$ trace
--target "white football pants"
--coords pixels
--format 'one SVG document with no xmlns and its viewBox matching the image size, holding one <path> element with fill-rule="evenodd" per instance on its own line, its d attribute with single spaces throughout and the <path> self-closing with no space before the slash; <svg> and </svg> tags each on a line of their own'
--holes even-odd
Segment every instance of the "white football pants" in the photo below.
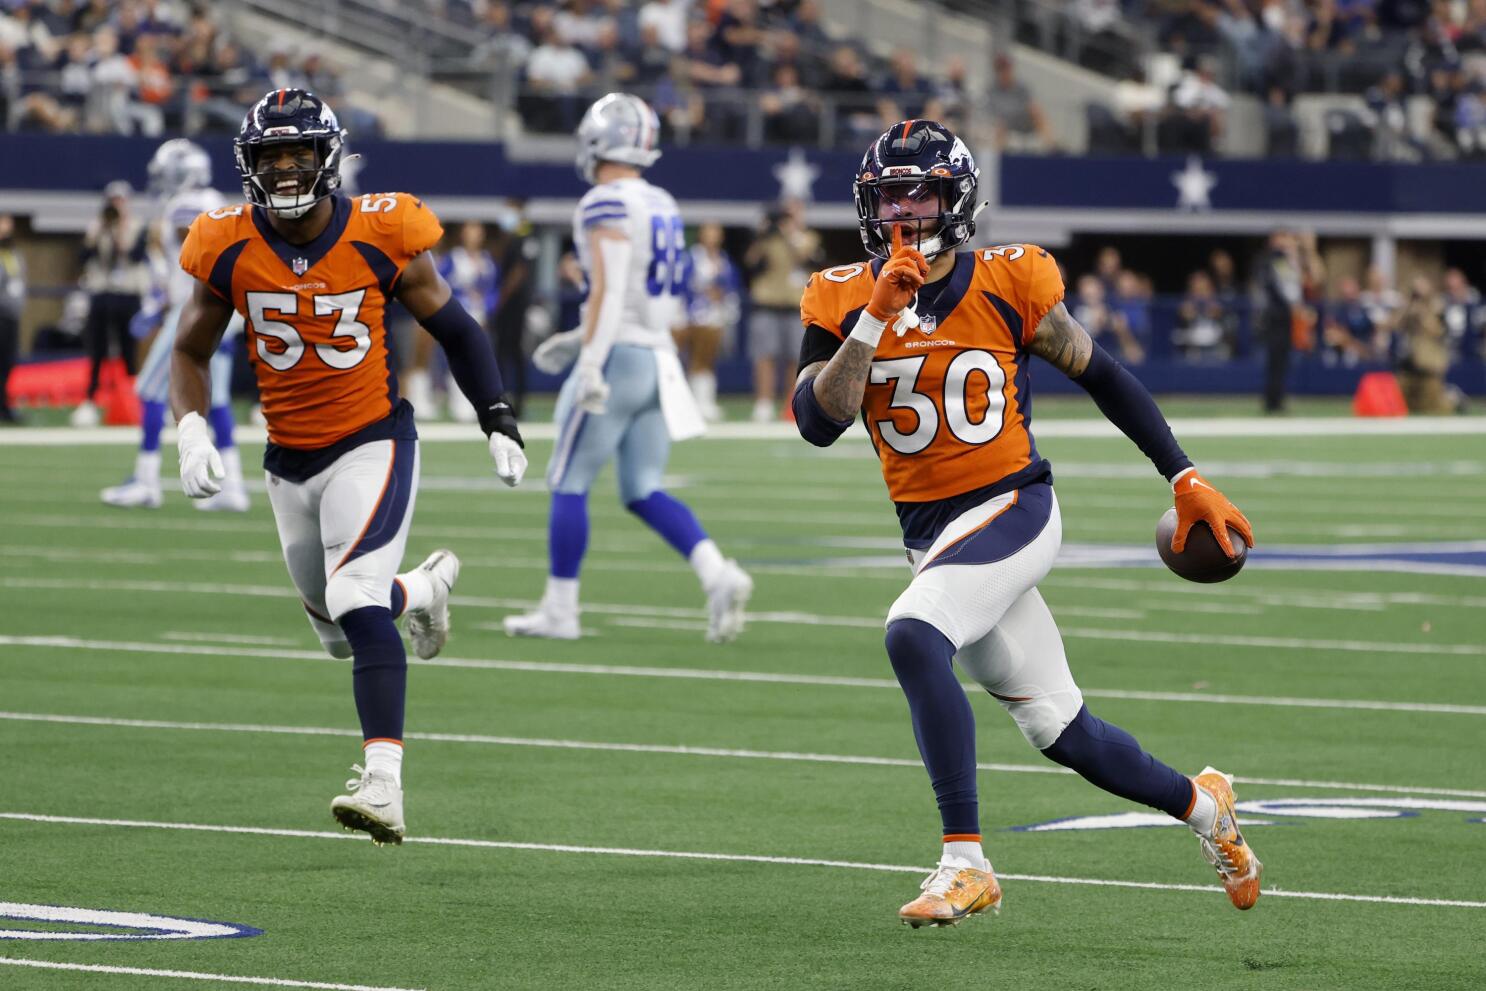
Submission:
<svg viewBox="0 0 1486 991">
<path fill-rule="evenodd" d="M 390 608 L 392 584 L 398 574 L 413 513 L 419 470 L 418 442 L 383 440 L 360 445 L 302 484 L 268 474 L 267 489 L 288 570 L 312 626 L 328 653 L 336 657 L 350 657 L 350 648 L 336 620 L 355 609 L 373 605 Z"/>
<path fill-rule="evenodd" d="M 915 577 L 889 610 L 887 622 L 914 617 L 934 627 L 956 646 L 955 662 L 1002 705 L 1034 748 L 1041 750 L 1053 744 L 1084 703 L 1069 669 L 1059 630 L 1036 585 L 1050 570 L 1061 544 L 1061 517 L 1051 485 L 1035 485 L 990 499 L 953 519 L 927 551 L 908 550 Z"/>
</svg>

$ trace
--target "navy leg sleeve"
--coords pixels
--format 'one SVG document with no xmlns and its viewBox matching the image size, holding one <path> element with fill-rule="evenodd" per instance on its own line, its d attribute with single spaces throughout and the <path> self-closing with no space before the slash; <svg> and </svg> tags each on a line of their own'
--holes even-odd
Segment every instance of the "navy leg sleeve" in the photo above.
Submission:
<svg viewBox="0 0 1486 991">
<path fill-rule="evenodd" d="M 1143 751 L 1135 738 L 1122 729 L 1091 715 L 1085 705 L 1052 745 L 1041 752 L 1051 760 L 1075 771 L 1094 785 L 1117 796 L 1155 808 L 1180 820 L 1189 813 L 1194 794 L 1190 779 Z"/>
<path fill-rule="evenodd" d="M 887 626 L 886 645 L 895 674 L 907 698 L 917 744 L 937 798 L 944 834 L 979 834 L 974 718 L 971 705 L 953 670 L 954 645 L 934 627 L 918 619 L 899 619 Z"/>
<path fill-rule="evenodd" d="M 407 666 L 406 653 L 389 609 L 378 606 L 365 606 L 343 615 L 338 621 L 353 652 L 353 692 L 364 739 L 388 739 L 401 741 L 403 737 Z"/>
</svg>

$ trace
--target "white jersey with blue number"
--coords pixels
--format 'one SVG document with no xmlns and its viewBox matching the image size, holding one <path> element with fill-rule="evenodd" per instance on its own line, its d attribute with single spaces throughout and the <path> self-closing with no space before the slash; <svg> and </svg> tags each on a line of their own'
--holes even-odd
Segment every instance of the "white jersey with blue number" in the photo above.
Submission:
<svg viewBox="0 0 1486 991">
<path fill-rule="evenodd" d="M 184 305 L 191 295 L 196 280 L 177 263 L 181 250 L 181 231 L 188 229 L 200 214 L 222 207 L 227 202 L 221 193 L 211 187 L 179 192 L 166 201 L 160 219 L 161 253 L 168 262 L 169 274 L 164 285 L 167 309 L 176 309 Z"/>
<path fill-rule="evenodd" d="M 674 348 L 671 330 L 680 322 L 685 270 L 686 246 L 680 210 L 671 194 L 639 177 L 629 177 L 592 187 L 579 203 L 574 220 L 574 241 L 586 280 L 591 275 L 593 262 L 589 241 L 591 233 L 600 227 L 626 234 L 631 244 L 629 271 L 624 287 L 621 323 L 613 343 L 658 348 Z M 598 303 L 591 298 L 584 303 L 585 319 L 588 307 Z"/>
</svg>

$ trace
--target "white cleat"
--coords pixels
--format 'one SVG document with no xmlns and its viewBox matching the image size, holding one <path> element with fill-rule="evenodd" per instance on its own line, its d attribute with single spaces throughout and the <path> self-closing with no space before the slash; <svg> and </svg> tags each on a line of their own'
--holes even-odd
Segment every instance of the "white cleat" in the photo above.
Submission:
<svg viewBox="0 0 1486 991">
<path fill-rule="evenodd" d="M 192 500 L 195 509 L 206 512 L 231 512 L 244 513 L 250 509 L 251 501 L 245 488 L 224 488 L 215 495 L 199 500 Z"/>
<path fill-rule="evenodd" d="M 708 642 L 718 643 L 733 640 L 743 631 L 745 622 L 745 607 L 753 590 L 753 580 L 733 559 L 727 559 L 724 570 L 712 587 L 707 590 L 709 620 L 706 638 Z"/>
<path fill-rule="evenodd" d="M 336 797 L 330 805 L 334 817 L 345 829 L 368 832 L 376 845 L 401 844 L 405 834 L 402 788 L 389 773 L 365 771 L 360 765 L 352 765 L 359 778 L 350 778 L 346 783 L 347 794 Z"/>
<path fill-rule="evenodd" d="M 69 417 L 69 425 L 76 428 L 90 428 L 97 427 L 101 421 L 101 416 L 98 407 L 90 401 L 84 401 L 73 410 Z"/>
<path fill-rule="evenodd" d="M 101 490 L 100 495 L 102 502 L 110 506 L 121 508 L 141 508 L 158 509 L 162 504 L 162 492 L 158 485 L 152 486 L 138 480 L 131 478 L 120 485 Z"/>
<path fill-rule="evenodd" d="M 505 617 L 503 623 L 506 633 L 510 636 L 520 636 L 567 640 L 578 640 L 581 634 L 578 613 L 561 614 L 542 603 L 535 612 Z"/>
<path fill-rule="evenodd" d="M 450 626 L 449 596 L 460 570 L 460 560 L 450 549 L 440 549 L 433 552 L 417 569 L 427 574 L 433 591 L 433 598 L 427 608 L 408 610 L 406 628 L 417 656 L 425 660 L 435 657 L 445 645 Z"/>
</svg>

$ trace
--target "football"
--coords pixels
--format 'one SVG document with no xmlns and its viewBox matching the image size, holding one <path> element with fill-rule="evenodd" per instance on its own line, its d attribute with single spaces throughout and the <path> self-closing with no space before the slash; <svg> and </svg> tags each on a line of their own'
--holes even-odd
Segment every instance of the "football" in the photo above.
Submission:
<svg viewBox="0 0 1486 991">
<path fill-rule="evenodd" d="M 1245 563 L 1248 547 L 1236 530 L 1229 526 L 1228 534 L 1237 555 L 1230 559 L 1219 545 L 1211 530 L 1205 522 L 1195 524 L 1189 534 L 1184 551 L 1179 554 L 1172 551 L 1171 542 L 1177 523 L 1176 509 L 1172 507 L 1161 517 L 1156 528 L 1156 548 L 1162 560 L 1172 572 L 1190 581 L 1202 583 L 1214 583 L 1228 580 L 1238 573 Z"/>
</svg>

